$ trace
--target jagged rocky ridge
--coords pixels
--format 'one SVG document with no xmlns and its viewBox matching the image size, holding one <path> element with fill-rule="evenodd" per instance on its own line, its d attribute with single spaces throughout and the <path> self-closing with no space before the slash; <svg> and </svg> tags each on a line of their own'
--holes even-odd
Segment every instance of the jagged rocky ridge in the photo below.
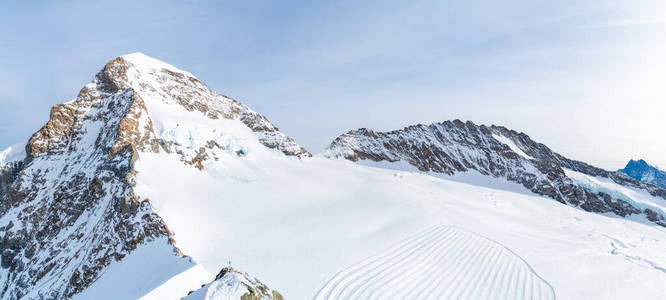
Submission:
<svg viewBox="0 0 666 300">
<path fill-rule="evenodd" d="M 135 179 L 134 163 L 142 152 L 164 152 L 178 155 L 183 163 L 202 169 L 208 161 L 228 152 L 242 157 L 244 152 L 212 139 L 196 146 L 183 144 L 155 129 L 151 114 L 161 105 L 200 113 L 202 118 L 232 120 L 249 128 L 263 146 L 278 150 L 288 156 L 305 157 L 311 154 L 282 133 L 263 116 L 234 100 L 214 92 L 192 75 L 138 53 L 117 58 L 109 62 L 79 93 L 76 99 L 53 107 L 48 122 L 30 138 L 25 147 L 25 158 L 0 166 L 0 299 L 60 299 L 72 297 L 90 285 L 111 262 L 121 260 L 143 244 L 160 241 L 171 245 L 175 255 L 182 255 L 175 245 L 166 224 L 154 211 L 149 201 L 134 193 Z"/>
<path fill-rule="evenodd" d="M 603 170 L 579 161 L 569 159 L 534 141 L 527 135 L 499 126 L 477 125 L 470 121 L 453 120 L 429 125 L 416 125 L 388 132 L 378 132 L 364 128 L 348 132 L 336 138 L 325 152 L 325 156 L 345 158 L 352 161 L 365 160 L 394 162 L 405 161 L 422 171 L 440 173 L 449 175 L 470 170 L 475 170 L 484 175 L 503 178 L 520 184 L 536 194 L 547 196 L 563 203 L 579 207 L 588 211 L 602 213 L 613 213 L 623 217 L 633 214 L 643 214 L 651 221 L 662 226 L 666 226 L 666 222 L 662 213 L 649 208 L 641 209 L 622 199 L 618 199 L 607 193 L 597 192 L 578 184 L 566 175 L 565 169 L 571 170 L 592 176 L 608 178 L 620 185 L 644 190 L 656 197 L 666 199 L 666 190 L 652 184 L 640 182 L 622 173 Z"/>
<path fill-rule="evenodd" d="M 639 159 L 641 160 L 630 160 L 626 167 L 617 171 L 627 175 L 639 181 L 653 184 L 661 187 L 666 189 L 666 171 L 661 170 L 656 167 L 649 164 L 645 160 Z"/>
<path fill-rule="evenodd" d="M 204 285 L 198 290 L 189 292 L 187 296 L 182 299 L 187 300 L 196 300 L 200 299 L 211 300 L 236 299 L 245 300 L 284 300 L 283 296 L 278 292 L 271 289 L 256 278 L 249 276 L 247 273 L 236 270 L 230 267 L 225 267 L 218 273 L 213 281 Z"/>
</svg>

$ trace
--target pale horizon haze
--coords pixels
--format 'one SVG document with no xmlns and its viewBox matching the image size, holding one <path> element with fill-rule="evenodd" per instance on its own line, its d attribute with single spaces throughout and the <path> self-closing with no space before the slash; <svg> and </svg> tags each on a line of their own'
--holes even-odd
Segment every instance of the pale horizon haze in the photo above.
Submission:
<svg viewBox="0 0 666 300">
<path fill-rule="evenodd" d="M 74 99 L 80 90 L 112 58 L 138 51 L 192 73 L 214 90 L 242 102 L 267 117 L 274 124 L 314 154 L 321 151 L 338 135 L 361 126 L 378 130 L 392 130 L 418 123 L 426 124 L 455 119 L 470 120 L 477 124 L 498 124 L 526 134 L 563 155 L 611 170 L 622 168 L 629 159 L 643 159 L 665 170 L 666 158 L 666 1 L 555 1 L 540 3 L 504 0 L 501 4 L 482 1 L 280 1 L 207 2 L 163 1 L 120 1 L 88 1 L 0 3 L 0 149 L 25 141 L 48 120 L 50 106 Z"/>
</svg>

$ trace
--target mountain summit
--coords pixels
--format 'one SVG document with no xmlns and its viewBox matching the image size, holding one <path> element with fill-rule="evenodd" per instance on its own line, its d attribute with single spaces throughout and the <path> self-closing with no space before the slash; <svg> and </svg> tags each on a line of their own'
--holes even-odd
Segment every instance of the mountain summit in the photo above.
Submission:
<svg viewBox="0 0 666 300">
<path fill-rule="evenodd" d="M 661 170 L 656 167 L 649 164 L 645 160 L 639 159 L 641 160 L 630 160 L 627 164 L 624 169 L 617 170 L 639 181 L 653 184 L 661 187 L 666 189 L 666 171 Z"/>
<path fill-rule="evenodd" d="M 163 153 L 200 170 L 211 162 L 246 156 L 259 147 L 274 149 L 285 155 L 300 158 L 311 156 L 306 150 L 280 131 L 264 117 L 241 103 L 213 91 L 191 74 L 139 53 L 119 57 L 107 63 L 91 82 L 82 88 L 76 99 L 53 107 L 48 122 L 31 137 L 25 146 L 25 152 L 12 150 L 11 163 L 3 163 L 0 175 L 0 231 L 2 235 L 0 245 L 0 299 L 68 298 L 82 291 L 100 276 L 112 261 L 119 261 L 142 246 L 158 244 L 161 252 L 173 252 L 174 265 L 188 266 L 188 258 L 176 259 L 182 255 L 171 239 L 172 234 L 160 216 L 156 214 L 149 200 L 141 197 L 135 192 L 136 178 L 135 163 L 141 153 Z"/>
</svg>

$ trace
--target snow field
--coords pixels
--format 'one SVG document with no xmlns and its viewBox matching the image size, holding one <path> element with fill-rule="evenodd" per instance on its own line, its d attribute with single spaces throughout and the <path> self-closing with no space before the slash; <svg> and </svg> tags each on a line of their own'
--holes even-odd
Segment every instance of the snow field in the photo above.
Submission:
<svg viewBox="0 0 666 300">
<path fill-rule="evenodd" d="M 507 137 L 503 136 L 504 135 L 493 134 L 493 138 L 494 138 L 498 141 L 505 144 L 513 151 L 519 155 L 527 159 L 535 159 L 527 154 L 516 145 L 512 140 Z"/>
<path fill-rule="evenodd" d="M 450 226 L 437 225 L 427 229 L 401 242 L 395 246 L 377 255 L 367 259 L 338 273 L 323 287 L 315 298 L 319 300 L 330 299 L 536 299 L 555 299 L 555 294 L 551 286 L 534 272 L 527 263 L 511 251 L 499 244 L 471 232 Z"/>
<path fill-rule="evenodd" d="M 443 223 L 476 233 L 498 242 L 520 255 L 538 274 L 552 285 L 560 299 L 626 299 L 631 296 L 646 299 L 665 299 L 666 290 L 655 288 L 666 283 L 666 277 L 661 270 L 666 264 L 666 231 L 643 220 L 632 220 L 589 213 L 546 198 L 490 188 L 446 180 L 423 174 L 363 166 L 343 161 L 315 158 L 302 161 L 271 154 L 259 148 L 250 147 L 246 157 L 229 157 L 210 164 L 202 171 L 182 163 L 170 155 L 142 152 L 136 166 L 138 173 L 136 193 L 148 199 L 173 232 L 177 246 L 212 274 L 231 261 L 233 266 L 254 276 L 289 299 L 311 299 L 339 272 L 387 249 L 424 228 Z M 614 249 L 608 236 L 624 243 L 628 247 Z"/>
</svg>

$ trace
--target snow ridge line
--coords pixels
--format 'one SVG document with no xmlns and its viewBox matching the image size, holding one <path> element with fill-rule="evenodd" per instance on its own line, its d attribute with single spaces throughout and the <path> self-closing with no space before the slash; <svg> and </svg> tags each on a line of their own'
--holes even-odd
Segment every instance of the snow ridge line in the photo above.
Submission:
<svg viewBox="0 0 666 300">
<path fill-rule="evenodd" d="M 315 300 L 334 299 L 542 299 L 546 300 L 557 299 L 553 287 L 535 272 L 533 268 L 521 257 L 500 243 L 466 230 L 452 226 L 436 225 L 427 228 L 380 253 L 338 272 L 315 296 Z"/>
</svg>

